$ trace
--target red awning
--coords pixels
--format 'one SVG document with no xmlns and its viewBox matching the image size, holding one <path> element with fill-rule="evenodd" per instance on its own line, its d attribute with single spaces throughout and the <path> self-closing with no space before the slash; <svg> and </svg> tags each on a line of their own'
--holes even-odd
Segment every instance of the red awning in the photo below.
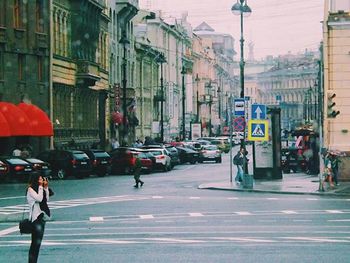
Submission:
<svg viewBox="0 0 350 263">
<path fill-rule="evenodd" d="M 32 130 L 32 136 L 53 136 L 53 127 L 52 123 L 45 112 L 38 107 L 32 104 L 23 103 L 19 103 L 18 108 L 22 110 L 28 116 Z"/>
<path fill-rule="evenodd" d="M 30 122 L 26 114 L 19 108 L 15 105 L 11 103 L 5 102 L 0 102 L 0 112 L 2 113 L 8 124 L 10 129 L 11 136 L 31 136 L 32 134 L 32 130 Z"/>
<path fill-rule="evenodd" d="M 0 111 L 0 137 L 9 137 L 11 136 L 11 132 L 10 129 L 9 124 L 8 124 L 6 119 Z"/>
</svg>

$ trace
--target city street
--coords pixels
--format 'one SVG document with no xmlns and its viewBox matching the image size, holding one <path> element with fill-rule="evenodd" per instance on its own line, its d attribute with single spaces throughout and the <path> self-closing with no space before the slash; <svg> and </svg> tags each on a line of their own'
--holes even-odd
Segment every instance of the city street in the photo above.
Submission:
<svg viewBox="0 0 350 263">
<path fill-rule="evenodd" d="M 350 240 L 350 199 L 339 197 L 328 197 L 305 195 L 272 194 L 226 191 L 202 190 L 197 189 L 198 185 L 218 181 L 229 180 L 229 155 L 225 154 L 222 164 L 208 163 L 193 165 L 181 165 L 167 173 L 160 172 L 141 176 L 146 184 L 141 188 L 135 190 L 132 176 L 108 176 L 103 178 L 93 177 L 81 180 L 52 181 L 51 186 L 55 192 L 49 203 L 53 216 L 52 221 L 47 223 L 42 247 L 38 262 L 209 262 L 350 262 L 349 246 Z M 23 209 L 25 185 L 4 184 L 0 186 L 0 216 L 14 216 L 12 222 L 2 220 L 0 224 L 0 262 L 22 263 L 26 262 L 30 241 L 30 235 L 20 235 L 16 228 L 17 222 L 16 218 L 21 218 Z"/>
</svg>

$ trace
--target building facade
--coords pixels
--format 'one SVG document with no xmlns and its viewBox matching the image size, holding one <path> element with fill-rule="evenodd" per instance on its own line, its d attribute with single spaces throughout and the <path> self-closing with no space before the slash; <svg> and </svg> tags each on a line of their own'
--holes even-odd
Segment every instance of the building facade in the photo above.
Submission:
<svg viewBox="0 0 350 263">
<path fill-rule="evenodd" d="M 106 100 L 109 87 L 109 38 L 108 25 L 110 18 L 106 9 L 105 2 L 101 0 L 97 1 L 89 0 L 80 1 L 76 0 L 54 0 L 51 14 L 52 30 L 52 102 L 52 114 L 55 134 L 54 143 L 54 148 L 87 148 L 98 145 L 104 148 L 106 141 Z"/>
<path fill-rule="evenodd" d="M 22 102 L 35 105 L 49 115 L 50 111 L 49 96 L 50 96 L 49 83 L 49 59 L 50 43 L 49 2 L 40 0 L 34 1 L 26 1 L 17 0 L 13 1 L 0 1 L 0 101 L 12 103 L 16 105 Z M 12 136 L 10 137 L 0 137 L 0 154 L 10 154 L 16 145 L 31 145 L 34 154 L 49 147 L 49 137 L 23 136 Z"/>
</svg>

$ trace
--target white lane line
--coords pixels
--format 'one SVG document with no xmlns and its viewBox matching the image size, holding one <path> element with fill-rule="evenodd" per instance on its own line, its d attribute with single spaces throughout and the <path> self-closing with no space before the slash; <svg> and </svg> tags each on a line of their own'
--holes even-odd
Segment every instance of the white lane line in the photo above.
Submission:
<svg viewBox="0 0 350 263">
<path fill-rule="evenodd" d="M 140 215 L 140 217 L 139 215 L 140 219 L 152 219 L 155 217 L 152 215 Z"/>
<path fill-rule="evenodd" d="M 203 243 L 207 241 L 199 240 L 184 239 L 168 238 L 147 238 L 144 240 L 158 241 L 173 243 Z"/>
<path fill-rule="evenodd" d="M 283 212 L 281 213 L 288 214 L 298 214 L 298 212 L 291 210 L 284 210 L 280 212 Z"/>
<path fill-rule="evenodd" d="M 341 219 L 335 220 L 337 219 L 333 220 L 326 220 L 329 222 L 350 222 L 350 219 Z"/>
<path fill-rule="evenodd" d="M 152 199 L 163 199 L 163 196 L 152 196 Z"/>
<path fill-rule="evenodd" d="M 312 222 L 312 220 L 300 219 L 297 219 L 293 220 L 293 222 Z"/>
<path fill-rule="evenodd" d="M 268 200 L 279 200 L 279 198 L 265 198 Z"/>
<path fill-rule="evenodd" d="M 324 243 L 322 242 L 333 243 L 350 243 L 350 240 L 338 239 L 321 238 L 305 237 L 280 237 L 283 239 L 287 239 L 303 241 L 308 241 L 317 242 Z"/>
<path fill-rule="evenodd" d="M 263 243 L 271 243 L 278 242 L 278 241 L 267 239 L 262 239 L 250 238 L 228 237 L 216 237 L 212 239 L 219 240 L 226 240 L 231 241 L 246 242 Z"/>
<path fill-rule="evenodd" d="M 227 198 L 227 200 L 238 200 L 240 198 L 234 197 L 231 197 Z"/>
<path fill-rule="evenodd" d="M 100 222 L 104 221 L 104 218 L 102 217 L 89 217 L 89 221 L 92 222 Z"/>
<path fill-rule="evenodd" d="M 15 227 L 11 227 L 0 231 L 0 237 L 2 237 L 15 232 L 18 231 L 19 231 L 19 230 L 18 226 L 13 226 Z"/>
<path fill-rule="evenodd" d="M 116 240 L 100 239 L 84 239 L 81 241 L 89 242 L 89 243 L 91 242 L 95 244 L 130 244 L 139 243 L 134 241 L 120 240 Z"/>
<path fill-rule="evenodd" d="M 240 211 L 238 212 L 234 212 L 235 214 L 240 215 L 252 215 L 252 213 L 245 211 Z"/>
<path fill-rule="evenodd" d="M 192 217 L 200 217 L 205 216 L 201 213 L 190 213 L 188 214 Z"/>
<path fill-rule="evenodd" d="M 319 199 L 315 198 L 308 198 L 305 200 L 312 201 L 317 201 Z"/>
<path fill-rule="evenodd" d="M 335 214 L 341 214 L 345 212 L 338 210 L 337 210 L 324 210 L 328 213 Z"/>
<path fill-rule="evenodd" d="M 21 198 L 25 199 L 25 196 L 14 196 L 12 197 L 6 197 L 0 198 L 0 200 L 17 199 L 21 199 Z"/>
<path fill-rule="evenodd" d="M 193 200 L 196 199 L 200 199 L 200 197 L 190 197 L 188 198 Z"/>
</svg>

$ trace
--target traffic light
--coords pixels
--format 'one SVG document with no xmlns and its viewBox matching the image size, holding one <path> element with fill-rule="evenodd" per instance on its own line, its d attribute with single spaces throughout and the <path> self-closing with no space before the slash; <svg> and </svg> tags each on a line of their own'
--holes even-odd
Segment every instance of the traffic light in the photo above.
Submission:
<svg viewBox="0 0 350 263">
<path fill-rule="evenodd" d="M 336 94 L 332 92 L 328 93 L 327 94 L 327 117 L 330 118 L 334 118 L 341 113 L 339 111 L 333 108 L 336 106 L 336 103 L 333 101 L 336 96 Z"/>
</svg>

